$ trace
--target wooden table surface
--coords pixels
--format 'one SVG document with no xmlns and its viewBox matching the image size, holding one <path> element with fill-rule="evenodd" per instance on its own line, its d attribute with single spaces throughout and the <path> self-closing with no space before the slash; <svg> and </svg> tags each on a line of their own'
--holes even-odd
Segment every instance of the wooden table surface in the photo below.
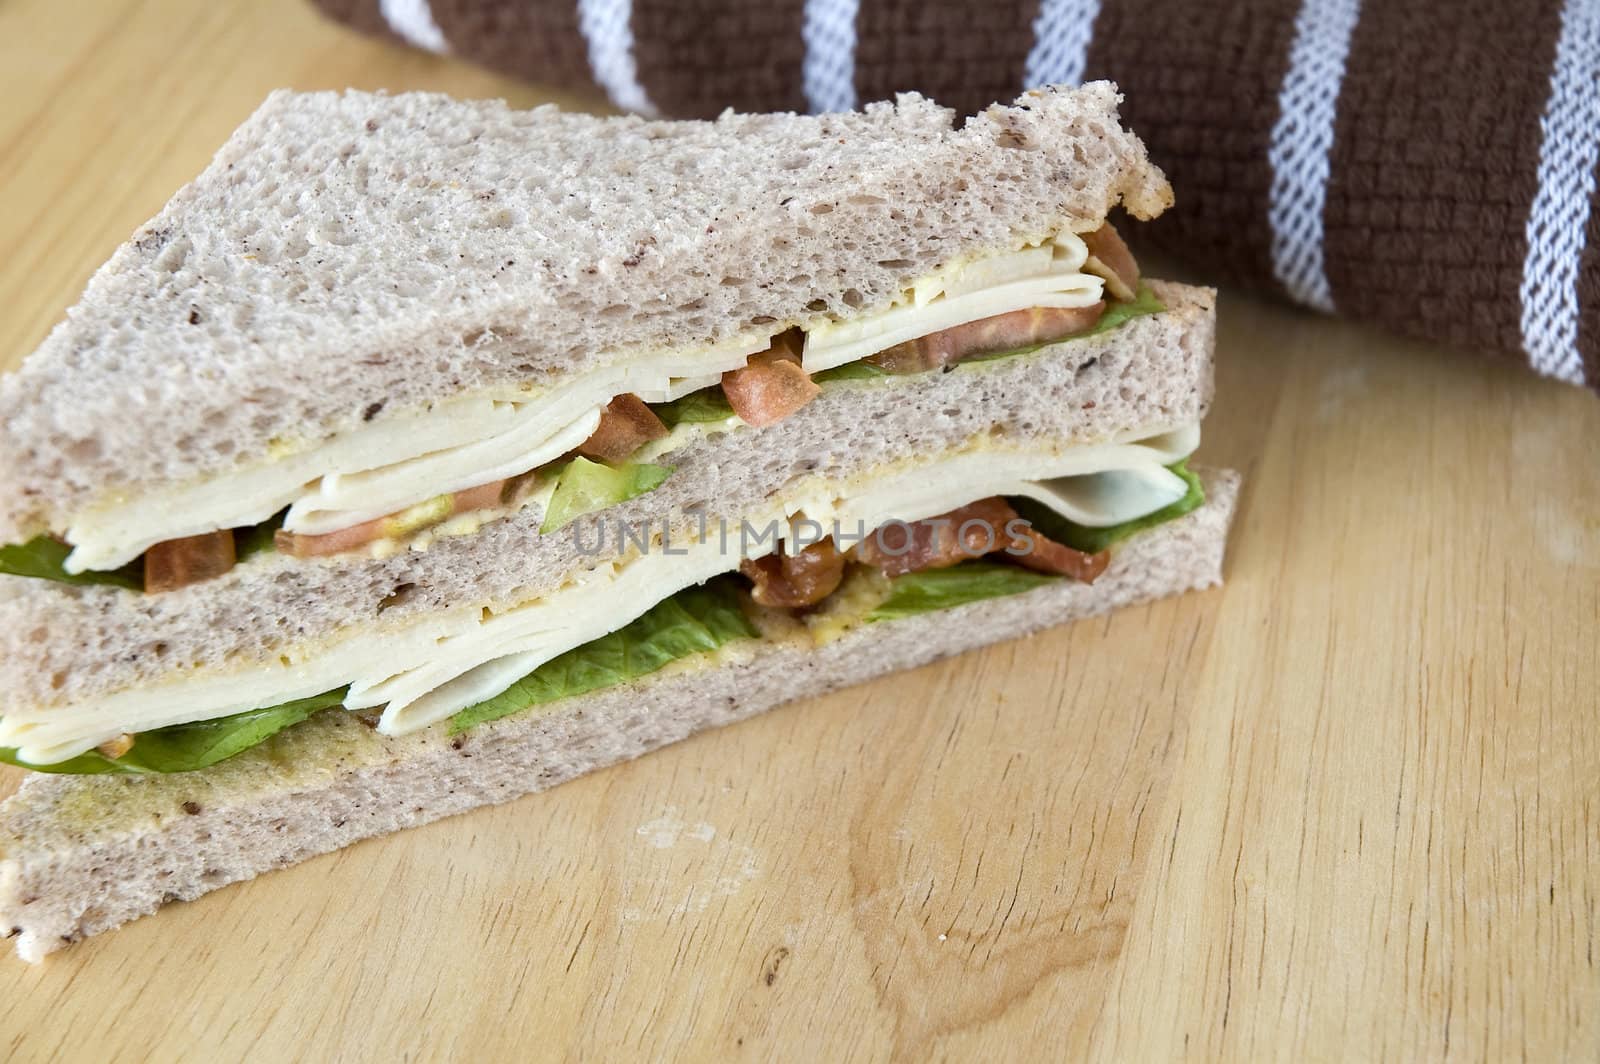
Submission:
<svg viewBox="0 0 1600 1064">
<path fill-rule="evenodd" d="M 554 1057 L 910 1058 L 1595 1059 L 1600 1052 L 1600 706 L 1600 402 L 1580 390 L 1225 292 L 1220 306 L 1219 395 L 1201 454 L 1248 474 L 1223 589 L 1130 611 L 785 709 L 529 799 L 348 850 L 166 911 L 31 966 L 0 960 L 0 1053 L 13 1061 L 67 1055 L 107 1059 Z M 456 64 L 364 41 L 319 20 L 300 2 L 6 0 L 0 8 L 0 360 L 9 365 L 34 347 L 106 255 L 191 175 L 272 87 L 427 89 L 531 103 L 547 97 Z"/>
</svg>

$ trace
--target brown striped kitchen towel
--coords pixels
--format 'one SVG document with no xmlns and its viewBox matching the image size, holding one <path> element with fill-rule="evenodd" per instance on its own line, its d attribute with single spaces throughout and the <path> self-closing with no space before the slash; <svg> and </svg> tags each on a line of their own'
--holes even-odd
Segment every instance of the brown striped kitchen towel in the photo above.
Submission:
<svg viewBox="0 0 1600 1064">
<path fill-rule="evenodd" d="M 1111 78 L 1125 91 L 1124 117 L 1166 169 L 1178 193 L 1178 206 L 1140 236 L 1196 263 L 1216 278 L 1272 289 L 1310 306 L 1380 322 L 1405 333 L 1508 354 L 1546 375 L 1600 389 L 1600 209 L 1596 175 L 1600 144 L 1600 0 L 1239 0 L 1224 5 L 1182 0 L 392 0 L 313 0 L 331 15 L 367 32 L 467 58 L 538 83 L 595 87 L 626 110 L 707 117 L 723 109 L 836 111 L 915 89 L 968 114 L 1033 84 Z"/>
</svg>

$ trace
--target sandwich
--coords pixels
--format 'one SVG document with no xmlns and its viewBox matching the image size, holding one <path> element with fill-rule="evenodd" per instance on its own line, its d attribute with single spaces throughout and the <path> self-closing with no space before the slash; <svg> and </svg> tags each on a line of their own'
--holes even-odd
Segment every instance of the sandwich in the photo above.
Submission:
<svg viewBox="0 0 1600 1064">
<path fill-rule="evenodd" d="M 26 960 L 177 901 L 367 838 L 528 793 L 771 707 L 1049 626 L 1217 582 L 1238 478 L 1190 463 L 1212 395 L 1213 291 L 1143 279 L 1111 212 L 1146 220 L 1171 203 L 1170 187 L 1118 118 L 1115 87 L 1042 88 L 955 126 L 951 112 L 915 95 L 823 117 L 726 114 L 712 123 L 602 118 L 418 94 L 274 93 L 206 169 L 112 256 L 58 327 L 0 388 L 0 757 L 27 775 L 0 811 L 0 922 Z"/>
</svg>

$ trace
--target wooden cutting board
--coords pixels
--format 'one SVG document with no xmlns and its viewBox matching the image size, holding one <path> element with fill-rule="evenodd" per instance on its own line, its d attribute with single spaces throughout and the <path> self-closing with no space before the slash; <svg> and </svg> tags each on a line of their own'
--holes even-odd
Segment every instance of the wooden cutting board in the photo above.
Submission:
<svg viewBox="0 0 1600 1064">
<path fill-rule="evenodd" d="M 432 1058 L 920 1058 L 1557 1059 L 1600 1055 L 1600 706 L 1600 401 L 1575 389 L 1224 292 L 1218 398 L 1201 454 L 1248 474 L 1224 588 L 1078 625 L 780 711 L 514 804 L 368 844 L 167 911 L 29 966 L 0 959 L 0 1046 L 8 1059 Z M 191 176 L 271 87 L 427 89 L 531 103 L 547 98 L 465 67 L 359 39 L 319 20 L 301 2 L 9 0 L 0 10 L 0 358 L 10 365 L 38 342 L 104 256 Z"/>
</svg>

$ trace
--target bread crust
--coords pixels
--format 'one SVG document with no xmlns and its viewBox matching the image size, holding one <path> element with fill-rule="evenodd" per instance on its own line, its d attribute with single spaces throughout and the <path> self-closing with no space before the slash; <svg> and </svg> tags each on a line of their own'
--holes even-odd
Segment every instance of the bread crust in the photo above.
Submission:
<svg viewBox="0 0 1600 1064">
<path fill-rule="evenodd" d="M 201 772 L 152 777 L 32 775 L 0 809 L 0 922 L 25 960 L 36 961 L 52 950 L 158 909 L 355 842 L 546 788 L 718 725 L 731 723 L 782 704 L 1070 621 L 1220 582 L 1226 533 L 1236 504 L 1239 478 L 1232 472 L 1201 470 L 1208 499 L 1198 511 L 1130 539 L 1093 586 L 1068 582 L 936 613 L 859 627 L 823 647 L 751 641 L 709 667 L 674 669 L 493 722 L 453 738 L 442 725 L 400 739 L 381 736 L 348 714 L 328 712 L 245 754 Z"/>
</svg>

